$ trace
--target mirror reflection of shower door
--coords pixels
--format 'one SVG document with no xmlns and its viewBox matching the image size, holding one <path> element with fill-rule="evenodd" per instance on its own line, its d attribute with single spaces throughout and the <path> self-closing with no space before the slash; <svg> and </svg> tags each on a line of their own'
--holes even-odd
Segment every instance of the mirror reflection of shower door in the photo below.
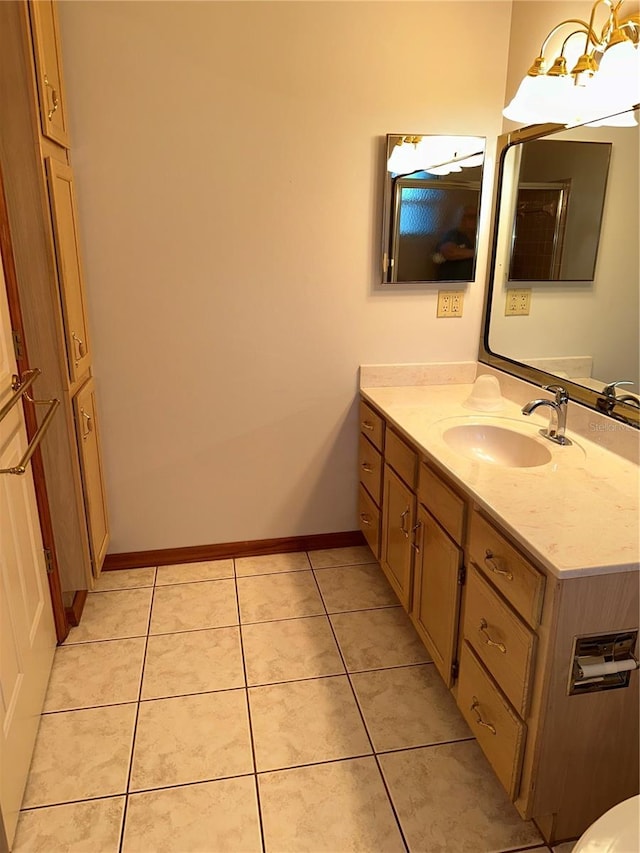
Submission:
<svg viewBox="0 0 640 853">
<path fill-rule="evenodd" d="M 566 182 L 542 184 L 521 184 L 518 189 L 509 276 L 509 280 L 559 280 L 562 261 L 570 186 L 570 181 Z"/>
<path fill-rule="evenodd" d="M 435 281 L 439 279 L 437 265 L 433 258 L 439 242 L 444 234 L 458 224 L 461 210 L 468 205 L 479 206 L 480 186 L 475 182 L 449 182 L 433 178 L 412 178 L 397 178 L 394 185 L 393 230 L 391 237 L 390 255 L 392 267 L 390 280 L 394 282 L 408 282 Z"/>
</svg>

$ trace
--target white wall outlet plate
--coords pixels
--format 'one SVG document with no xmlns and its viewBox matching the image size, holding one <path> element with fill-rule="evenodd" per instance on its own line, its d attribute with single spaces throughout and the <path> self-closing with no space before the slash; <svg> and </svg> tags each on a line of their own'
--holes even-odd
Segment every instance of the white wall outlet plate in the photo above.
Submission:
<svg viewBox="0 0 640 853">
<path fill-rule="evenodd" d="M 531 289 L 516 288 L 506 290 L 505 316 L 520 316 L 529 315 L 530 311 L 531 293 Z"/>
<path fill-rule="evenodd" d="M 462 317 L 463 309 L 463 305 L 464 291 L 438 291 L 437 313 L 437 317 Z"/>
</svg>

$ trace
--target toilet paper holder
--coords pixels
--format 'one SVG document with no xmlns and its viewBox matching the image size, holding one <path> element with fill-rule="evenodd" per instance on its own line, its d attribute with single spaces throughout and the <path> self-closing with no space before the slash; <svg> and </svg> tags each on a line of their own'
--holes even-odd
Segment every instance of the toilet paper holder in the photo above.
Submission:
<svg viewBox="0 0 640 853">
<path fill-rule="evenodd" d="M 575 638 L 568 690 L 569 695 L 573 695 L 627 687 L 630 682 L 631 672 L 639 668 L 640 664 L 635 654 L 638 630 L 610 634 Z"/>
</svg>

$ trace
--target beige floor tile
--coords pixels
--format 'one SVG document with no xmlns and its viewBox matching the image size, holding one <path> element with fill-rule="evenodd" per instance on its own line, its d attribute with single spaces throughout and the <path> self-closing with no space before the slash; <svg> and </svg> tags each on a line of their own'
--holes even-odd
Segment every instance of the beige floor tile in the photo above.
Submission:
<svg viewBox="0 0 640 853">
<path fill-rule="evenodd" d="M 311 565 L 315 569 L 370 563 L 376 563 L 375 557 L 367 545 L 329 549 L 323 549 L 308 552 Z"/>
<path fill-rule="evenodd" d="M 234 577 L 234 559 L 219 560 L 158 566 L 156 581 L 157 586 L 182 583 L 230 578 Z"/>
<path fill-rule="evenodd" d="M 352 674 L 352 682 L 376 751 L 414 747 L 469 738 L 473 736 L 457 708 L 454 700 L 433 664 L 422 665 L 356 673 Z"/>
<path fill-rule="evenodd" d="M 126 789 L 136 710 L 135 703 L 101 708 L 63 712 L 42 716 L 23 802 L 24 808 L 40 805 L 48 805 L 124 793 Z"/>
<path fill-rule="evenodd" d="M 123 853 L 195 853 L 233 851 L 240 853 L 260 853 L 262 848 L 254 777 L 241 777 L 133 795 L 129 797 L 123 846 Z"/>
<path fill-rule="evenodd" d="M 149 615 L 153 590 L 149 588 L 101 592 L 88 595 L 80 624 L 72 628 L 65 642 L 66 645 L 91 641 L 143 636 L 147 634 Z"/>
<path fill-rule="evenodd" d="M 325 614 L 324 607 L 311 571 L 306 571 L 248 577 L 237 578 L 241 623 L 259 622 Z"/>
<path fill-rule="evenodd" d="M 316 578 L 328 612 L 332 613 L 399 605 L 399 601 L 377 563 L 359 566 L 335 568 L 327 568 L 317 572 Z"/>
<path fill-rule="evenodd" d="M 568 841 L 552 847 L 553 853 L 572 853 L 573 850 L 576 844 L 576 841 Z"/>
<path fill-rule="evenodd" d="M 154 585 L 156 572 L 155 566 L 154 567 L 141 568 L 109 571 L 103 571 L 97 581 L 93 592 L 144 587 L 150 587 Z"/>
<path fill-rule="evenodd" d="M 141 703 L 137 726 L 130 790 L 137 790 L 209 780 L 253 772 L 253 767 L 245 690 L 229 691 L 155 700 Z"/>
<path fill-rule="evenodd" d="M 340 614 L 330 616 L 342 652 L 349 672 L 405 665 L 430 661 L 430 658 L 402 606 L 384 609 Z"/>
<path fill-rule="evenodd" d="M 155 591 L 151 621 L 150 634 L 168 633 L 209 628 L 232 626 L 238 624 L 236 592 L 234 580 L 217 580 L 196 583 L 178 584 L 160 587 L 156 587 Z"/>
<path fill-rule="evenodd" d="M 118 853 L 125 797 L 115 797 L 49 807 L 21 812 L 12 853 L 90 853 Z"/>
<path fill-rule="evenodd" d="M 243 687 L 245 683 L 238 627 L 230 627 L 150 636 L 147 647 L 142 694 L 143 699 L 167 697 L 193 693 L 199 693 Z"/>
<path fill-rule="evenodd" d="M 44 711 L 59 711 L 138 701 L 145 647 L 145 637 L 113 640 L 57 647 L 44 704 Z"/>
<path fill-rule="evenodd" d="M 245 664 L 247 669 L 247 681 L 249 685 L 263 684 L 340 674 L 345 671 L 327 616 L 312 617 L 245 625 L 242 629 Z"/>
<path fill-rule="evenodd" d="M 379 760 L 410 850 L 427 850 L 431 853 L 491 853 L 542 843 L 541 836 L 531 822 L 522 821 L 474 740 L 380 755 Z"/>
<path fill-rule="evenodd" d="M 251 688 L 249 698 L 256 755 L 257 771 L 263 771 L 372 753 L 371 748 L 346 675 Z"/>
<path fill-rule="evenodd" d="M 355 759 L 267 773 L 258 776 L 266 849 L 267 853 L 372 853 L 399 853 L 405 849 L 374 758 Z"/>
<path fill-rule="evenodd" d="M 237 577 L 273 573 L 306 570 L 311 567 L 306 552 L 292 552 L 286 553 L 239 558 L 235 560 Z"/>
</svg>

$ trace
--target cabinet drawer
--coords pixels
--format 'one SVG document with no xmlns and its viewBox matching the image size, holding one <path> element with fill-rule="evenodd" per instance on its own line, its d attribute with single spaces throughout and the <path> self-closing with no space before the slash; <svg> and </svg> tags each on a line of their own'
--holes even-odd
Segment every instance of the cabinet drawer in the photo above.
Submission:
<svg viewBox="0 0 640 853">
<path fill-rule="evenodd" d="M 521 717 L 526 716 L 534 658 L 536 637 L 498 596 L 475 568 L 471 567 L 468 580 L 463 631 L 465 638 L 485 665 Z"/>
<path fill-rule="evenodd" d="M 469 542 L 469 554 L 474 563 L 490 578 L 492 582 L 529 624 L 535 627 L 539 624 L 546 578 L 536 569 L 487 521 L 477 511 L 472 514 Z"/>
<path fill-rule="evenodd" d="M 449 534 L 458 544 L 462 543 L 464 527 L 465 503 L 443 480 L 422 461 L 419 470 L 418 495 L 419 499 Z"/>
<path fill-rule="evenodd" d="M 380 505 L 382 473 L 382 457 L 379 451 L 361 434 L 359 442 L 359 476 L 360 482 L 364 485 L 376 504 Z"/>
<path fill-rule="evenodd" d="M 365 401 L 360 400 L 359 416 L 360 420 L 360 432 L 365 435 L 373 444 L 377 448 L 381 451 L 383 449 L 384 431 L 384 421 Z"/>
<path fill-rule="evenodd" d="M 387 430 L 385 448 L 385 460 L 412 490 L 415 486 L 416 474 L 418 457 L 416 451 L 410 447 L 398 436 L 391 430 Z"/>
<path fill-rule="evenodd" d="M 366 540 L 376 559 L 380 557 L 380 513 L 378 508 L 371 498 L 364 487 L 360 483 L 359 490 L 359 520 L 360 528 L 364 535 Z"/>
<path fill-rule="evenodd" d="M 515 799 L 519 786 L 526 730 L 524 723 L 514 714 L 465 641 L 461 650 L 459 681 L 458 686 L 457 703 L 479 744 L 511 799 Z"/>
</svg>

